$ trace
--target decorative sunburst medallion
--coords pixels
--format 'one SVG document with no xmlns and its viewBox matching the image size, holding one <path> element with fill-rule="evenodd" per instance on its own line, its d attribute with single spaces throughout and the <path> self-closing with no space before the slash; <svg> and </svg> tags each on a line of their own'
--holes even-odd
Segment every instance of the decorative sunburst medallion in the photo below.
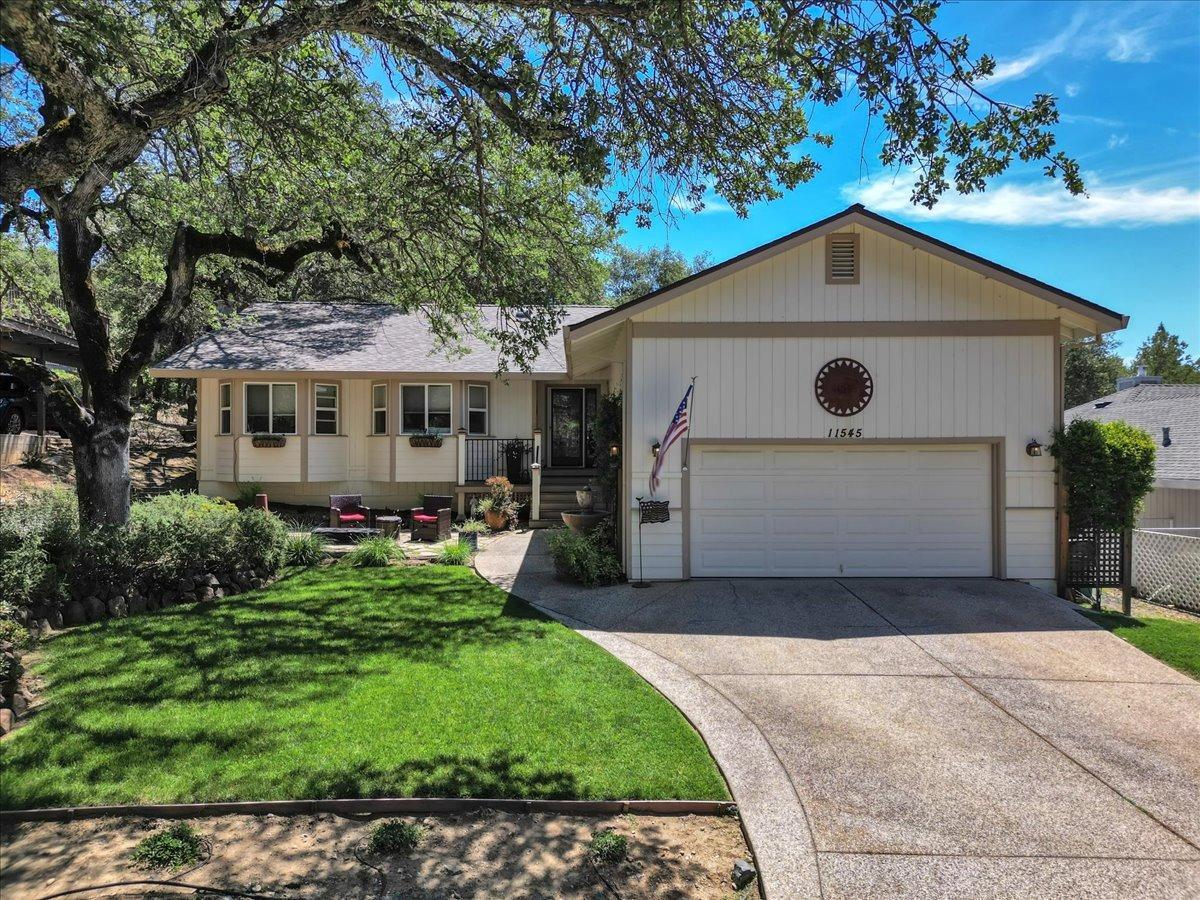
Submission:
<svg viewBox="0 0 1200 900">
<path fill-rule="evenodd" d="M 828 412 L 839 417 L 852 416 L 862 411 L 869 403 L 873 394 L 873 382 L 869 372 L 859 361 L 842 357 L 830 361 L 819 370 L 815 382 L 815 392 L 818 403 Z"/>
</svg>

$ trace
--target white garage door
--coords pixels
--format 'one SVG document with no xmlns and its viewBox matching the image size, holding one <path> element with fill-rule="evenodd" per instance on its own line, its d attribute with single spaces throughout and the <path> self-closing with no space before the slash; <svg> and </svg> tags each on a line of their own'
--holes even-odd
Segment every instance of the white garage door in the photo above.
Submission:
<svg viewBox="0 0 1200 900">
<path fill-rule="evenodd" d="M 885 445 L 831 446 L 746 444 L 692 447 L 690 483 L 690 568 L 692 576 L 988 576 L 993 574 L 990 451 L 987 445 Z"/>
</svg>

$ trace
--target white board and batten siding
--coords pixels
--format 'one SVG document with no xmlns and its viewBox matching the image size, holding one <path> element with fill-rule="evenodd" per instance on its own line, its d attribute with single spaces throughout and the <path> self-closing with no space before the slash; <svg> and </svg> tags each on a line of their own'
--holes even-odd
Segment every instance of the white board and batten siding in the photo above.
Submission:
<svg viewBox="0 0 1200 900">
<path fill-rule="evenodd" d="M 742 559 L 763 561 L 758 574 L 915 574 L 914 551 L 925 574 L 1001 575 L 1049 585 L 1055 576 L 1055 478 L 1052 458 L 1026 455 L 1029 440 L 1049 444 L 1058 413 L 1057 322 L 1068 314 L 1057 306 L 859 226 L 863 267 L 858 285 L 825 285 L 825 240 L 818 238 L 638 313 L 628 327 L 630 484 L 628 563 L 632 577 L 671 579 L 733 570 L 737 563 L 706 564 L 721 557 L 716 531 L 733 528 L 708 508 L 723 491 L 745 493 L 745 511 L 771 492 L 778 502 L 743 528 L 765 530 L 758 550 L 748 549 Z M 994 321 L 1045 320 L 1033 333 L 913 334 L 905 336 L 805 336 L 802 328 L 735 334 L 664 329 L 673 323 L 913 322 Z M 680 470 L 682 445 L 671 450 L 658 496 L 671 500 L 671 523 L 643 528 L 645 572 L 639 571 L 636 496 L 645 495 L 652 458 L 647 448 L 662 435 L 692 375 L 697 377 L 692 416 L 693 464 L 686 480 Z M 813 393 L 819 368 L 839 356 L 857 360 L 871 372 L 874 392 L 867 408 L 844 418 L 823 411 Z M 747 450 L 745 474 L 705 475 L 704 454 Z M 939 459 L 948 470 L 970 469 L 952 490 L 939 485 Z M 813 538 L 808 558 L 783 536 L 790 530 Z M 944 537 L 939 541 L 896 537 L 915 528 Z M 787 492 L 812 494 L 809 504 L 787 501 Z M 756 544 L 734 528 L 728 540 Z M 853 429 L 851 439 L 838 439 L 836 429 Z M 752 466 L 762 466 L 772 477 L 757 477 Z M 966 529 L 961 540 L 952 534 L 955 523 Z M 871 523 L 871 510 L 887 519 Z"/>
</svg>

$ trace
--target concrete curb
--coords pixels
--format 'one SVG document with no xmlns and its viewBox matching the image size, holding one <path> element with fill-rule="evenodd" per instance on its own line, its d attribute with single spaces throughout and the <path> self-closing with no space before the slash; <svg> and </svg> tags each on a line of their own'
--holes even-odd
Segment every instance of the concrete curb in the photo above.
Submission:
<svg viewBox="0 0 1200 900">
<path fill-rule="evenodd" d="M 365 799 L 324 799 L 265 801 L 247 801 L 177 804 L 137 804 L 0 811 L 0 824 L 40 821 L 70 821 L 111 817 L 134 816 L 158 818 L 189 818 L 239 814 L 245 815 L 362 814 L 417 814 L 470 812 L 485 809 L 516 813 L 546 812 L 567 815 L 603 816 L 623 814 L 652 815 L 729 815 L 736 811 L 736 804 L 719 801 L 667 800 L 633 800 L 595 801 L 486 798 L 369 798 Z"/>
</svg>

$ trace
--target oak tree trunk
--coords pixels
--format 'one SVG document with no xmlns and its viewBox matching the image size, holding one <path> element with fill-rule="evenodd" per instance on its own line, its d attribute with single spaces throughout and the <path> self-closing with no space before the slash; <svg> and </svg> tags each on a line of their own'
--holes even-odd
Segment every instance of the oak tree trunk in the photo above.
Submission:
<svg viewBox="0 0 1200 900">
<path fill-rule="evenodd" d="M 128 520 L 130 503 L 130 489 L 129 444 L 130 430 L 128 417 L 118 410 L 105 410 L 97 409 L 94 422 L 88 431 L 72 438 L 76 480 L 76 488 L 81 518 L 92 525 L 122 525 Z"/>
</svg>

